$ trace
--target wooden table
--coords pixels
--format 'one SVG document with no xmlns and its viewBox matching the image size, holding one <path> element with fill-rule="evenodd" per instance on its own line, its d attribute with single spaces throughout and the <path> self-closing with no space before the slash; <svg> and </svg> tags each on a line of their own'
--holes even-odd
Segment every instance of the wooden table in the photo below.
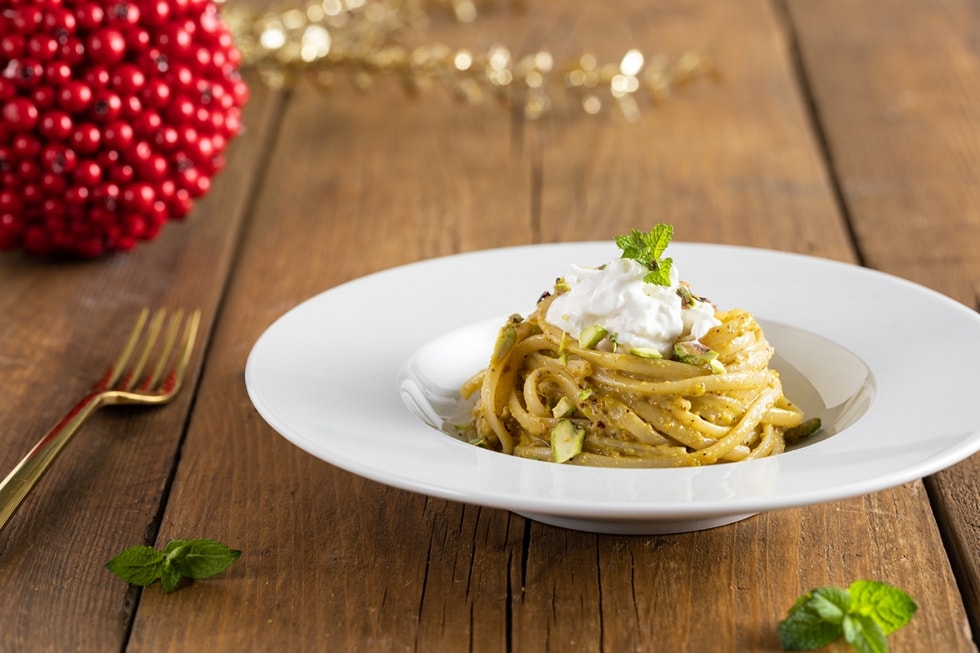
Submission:
<svg viewBox="0 0 980 653">
<path fill-rule="evenodd" d="M 314 294 L 371 272 L 431 257 L 506 245 L 601 239 L 659 221 L 673 223 L 681 240 L 757 246 L 858 263 L 924 284 L 975 309 L 980 295 L 980 54 L 976 47 L 980 11 L 972 0 L 629 1 L 613 2 L 528 2 L 523 13 L 499 6 L 469 25 L 433 25 L 430 38 L 480 49 L 499 39 L 518 54 L 547 46 L 558 62 L 586 50 L 613 62 L 629 47 L 675 57 L 691 49 L 712 54 L 723 74 L 719 83 L 696 82 L 630 124 L 610 113 L 592 117 L 566 112 L 533 122 L 489 102 L 464 108 L 433 88 L 412 100 L 384 79 L 363 94 L 342 83 L 328 95 L 304 83 L 287 92 L 266 87 L 252 74 L 246 133 L 233 144 L 228 166 L 188 219 L 128 253 L 88 262 L 49 262 L 10 252 L 0 256 L 0 418 L 3 422 L 0 469 L 7 470 L 89 385 L 140 306 L 200 306 L 204 316 L 204 342 L 193 359 L 192 380 L 174 403 L 162 409 L 103 411 L 87 425 L 0 536 L 0 651 L 724 651 L 779 650 L 776 626 L 797 595 L 812 588 L 872 577 L 904 587 L 922 606 L 910 625 L 889 638 L 895 651 L 975 651 L 980 619 L 980 460 L 977 455 L 932 477 L 860 498 L 760 515 L 716 530 L 661 536 L 597 535 L 545 526 L 505 512 L 431 499 L 367 481 L 320 461 L 286 442 L 259 418 L 246 394 L 242 373 L 252 344 L 278 316 Z M 244 551 L 229 572 L 165 595 L 158 585 L 139 591 L 106 572 L 104 562 L 127 546 L 209 536 Z"/>
</svg>

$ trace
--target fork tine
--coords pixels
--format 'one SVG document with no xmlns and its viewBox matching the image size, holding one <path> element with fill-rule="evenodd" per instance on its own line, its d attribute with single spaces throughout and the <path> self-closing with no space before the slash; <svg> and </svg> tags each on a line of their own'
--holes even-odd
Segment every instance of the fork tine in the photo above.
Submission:
<svg viewBox="0 0 980 653">
<path fill-rule="evenodd" d="M 110 387 L 119 379 L 128 362 L 143 329 L 149 314 L 149 309 L 143 307 L 129 336 L 118 356 L 106 372 L 105 376 L 99 384 L 102 387 Z"/>
<path fill-rule="evenodd" d="M 169 392 L 176 392 L 181 385 L 192 354 L 200 322 L 201 314 L 201 310 L 194 310 L 189 317 L 183 335 L 181 356 L 174 371 L 167 379 L 165 390 Z"/>
<path fill-rule="evenodd" d="M 140 377 L 152 351 L 162 326 L 166 313 L 165 309 L 160 308 L 154 315 L 148 327 L 146 338 L 143 348 L 134 365 L 131 369 L 126 372 L 125 376 L 118 380 L 117 389 L 130 390 Z"/>
<path fill-rule="evenodd" d="M 179 332 L 179 327 L 183 320 L 184 309 L 178 309 L 176 313 L 172 316 L 169 323 L 161 350 L 157 357 L 157 363 L 153 370 L 140 385 L 140 389 L 150 389 L 156 386 L 162 376 L 170 357 Z"/>
</svg>

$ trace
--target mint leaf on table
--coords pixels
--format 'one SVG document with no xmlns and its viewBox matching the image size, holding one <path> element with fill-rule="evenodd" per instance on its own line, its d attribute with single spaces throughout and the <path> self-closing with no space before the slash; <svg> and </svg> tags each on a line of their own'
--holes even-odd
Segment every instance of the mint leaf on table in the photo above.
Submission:
<svg viewBox="0 0 980 653">
<path fill-rule="evenodd" d="M 148 586 L 160 579 L 165 594 L 176 590 L 184 578 L 199 580 L 209 578 L 226 570 L 239 558 L 241 552 L 216 541 L 204 538 L 189 540 L 171 540 L 162 552 L 146 546 L 133 546 L 120 553 L 106 564 L 107 569 L 125 581 L 137 586 Z"/>
<path fill-rule="evenodd" d="M 615 242 L 622 251 L 622 258 L 635 260 L 647 267 L 650 271 L 644 278 L 644 282 L 664 286 L 670 286 L 670 273 L 672 265 L 672 258 L 661 258 L 670 242 L 673 235 L 673 226 L 661 223 L 656 225 L 646 234 L 634 228 L 630 234 L 617 236 Z"/>
<path fill-rule="evenodd" d="M 884 582 L 876 581 L 861 580 L 853 582 L 848 590 L 855 605 L 855 611 L 871 617 L 887 636 L 907 624 L 918 608 L 917 603 L 905 592 Z"/>
<path fill-rule="evenodd" d="M 875 621 L 869 616 L 860 614 L 846 615 L 842 624 L 844 638 L 853 649 L 859 653 L 885 653 L 889 650 L 885 634 Z"/>
<path fill-rule="evenodd" d="M 174 540 L 167 545 L 166 552 L 173 557 L 172 565 L 184 576 L 193 579 L 206 579 L 224 571 L 234 563 L 240 555 L 240 551 L 234 550 L 224 544 L 208 539 L 198 539 L 194 540 Z"/>
<path fill-rule="evenodd" d="M 147 586 L 159 579 L 165 555 L 147 546 L 133 546 L 119 554 L 107 563 L 107 568 L 122 579 L 132 584 L 140 586 Z"/>
<path fill-rule="evenodd" d="M 886 636 L 907 624 L 917 610 L 917 603 L 902 590 L 879 581 L 860 580 L 853 582 L 847 590 L 831 586 L 816 589 L 798 598 L 778 628 L 778 633 L 784 650 L 812 650 L 829 644 L 842 637 L 858 653 L 886 653 L 888 649 Z"/>
</svg>

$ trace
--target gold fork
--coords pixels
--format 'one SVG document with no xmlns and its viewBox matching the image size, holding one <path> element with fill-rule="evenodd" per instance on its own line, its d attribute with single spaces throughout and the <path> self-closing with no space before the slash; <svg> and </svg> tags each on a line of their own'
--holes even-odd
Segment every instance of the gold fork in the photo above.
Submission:
<svg viewBox="0 0 980 653">
<path fill-rule="evenodd" d="M 179 390 L 189 363 L 200 322 L 200 311 L 194 310 L 185 319 L 183 310 L 177 310 L 167 321 L 165 309 L 159 309 L 150 319 L 150 310 L 143 308 L 132 331 L 115 360 L 90 390 L 30 451 L 0 484 L 0 529 L 2 529 L 74 434 L 90 415 L 103 406 L 127 404 L 161 405 L 171 400 Z M 142 339 L 141 351 L 131 363 L 131 357 Z M 157 343 L 166 321 L 166 329 L 162 341 Z"/>
</svg>

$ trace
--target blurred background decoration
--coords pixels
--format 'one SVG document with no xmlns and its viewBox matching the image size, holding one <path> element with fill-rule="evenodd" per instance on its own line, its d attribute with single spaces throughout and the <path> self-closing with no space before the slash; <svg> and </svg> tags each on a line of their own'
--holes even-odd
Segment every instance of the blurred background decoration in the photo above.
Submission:
<svg viewBox="0 0 980 653">
<path fill-rule="evenodd" d="M 454 47 L 425 37 L 430 22 L 447 18 L 461 24 L 473 23 L 486 12 L 510 12 L 519 16 L 527 0 L 318 0 L 267 13 L 255 13 L 232 3 L 222 9 L 241 52 L 243 65 L 256 67 L 265 83 L 278 88 L 305 81 L 332 89 L 342 77 L 359 89 L 367 89 L 380 77 L 394 77 L 411 95 L 437 84 L 462 103 L 479 103 L 489 98 L 522 111 L 527 119 L 539 119 L 566 101 L 588 114 L 597 114 L 607 106 L 615 106 L 628 121 L 638 120 L 642 102 L 658 103 L 695 78 L 718 76 L 714 64 L 704 56 L 690 51 L 671 61 L 663 55 L 629 48 L 618 61 L 602 62 L 587 51 L 569 61 L 557 61 L 545 43 L 525 53 L 515 53 L 501 43 L 486 48 Z"/>
</svg>

